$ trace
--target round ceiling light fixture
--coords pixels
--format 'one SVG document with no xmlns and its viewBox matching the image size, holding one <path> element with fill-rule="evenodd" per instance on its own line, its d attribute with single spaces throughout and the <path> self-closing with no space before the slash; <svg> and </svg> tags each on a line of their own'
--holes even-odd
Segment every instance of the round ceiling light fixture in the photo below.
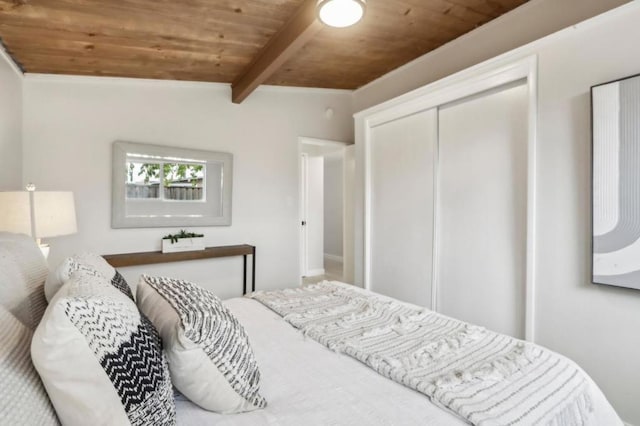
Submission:
<svg viewBox="0 0 640 426">
<path fill-rule="evenodd" d="M 355 24 L 361 20 L 365 12 L 366 0 L 319 0 L 317 4 L 317 13 L 320 21 L 329 26 L 339 28 L 343 28 L 351 26 Z"/>
</svg>

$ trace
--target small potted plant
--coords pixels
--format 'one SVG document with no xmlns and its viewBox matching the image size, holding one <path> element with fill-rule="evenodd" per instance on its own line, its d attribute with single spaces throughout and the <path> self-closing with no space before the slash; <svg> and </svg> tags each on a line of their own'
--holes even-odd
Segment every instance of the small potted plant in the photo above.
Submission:
<svg viewBox="0 0 640 426">
<path fill-rule="evenodd" d="M 167 253 L 202 250 L 205 248 L 204 241 L 204 235 L 188 232 L 182 229 L 179 233 L 166 235 L 162 240 L 162 252 Z"/>
</svg>

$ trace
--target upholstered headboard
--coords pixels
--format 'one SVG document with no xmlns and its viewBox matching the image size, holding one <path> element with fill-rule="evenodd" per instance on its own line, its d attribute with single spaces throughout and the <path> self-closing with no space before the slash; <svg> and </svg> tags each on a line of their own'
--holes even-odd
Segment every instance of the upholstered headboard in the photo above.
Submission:
<svg viewBox="0 0 640 426">
<path fill-rule="evenodd" d="M 33 239 L 25 235 L 0 232 L 0 304 L 13 314 L 21 322 L 32 330 L 36 328 L 47 306 L 45 298 L 43 285 L 48 273 L 48 266 L 39 248 Z"/>
<path fill-rule="evenodd" d="M 44 284 L 48 271 L 46 261 L 34 240 L 27 236 L 0 232 L 0 401 L 0 424 L 21 424 L 54 425 L 59 424 L 53 407 L 31 361 L 30 350 L 33 332 L 38 325 L 47 306 L 44 294 Z"/>
</svg>

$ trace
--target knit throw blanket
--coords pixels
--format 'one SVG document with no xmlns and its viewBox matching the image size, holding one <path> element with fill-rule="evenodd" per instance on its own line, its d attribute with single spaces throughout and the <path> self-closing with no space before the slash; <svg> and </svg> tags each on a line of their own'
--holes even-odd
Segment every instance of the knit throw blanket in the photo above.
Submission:
<svg viewBox="0 0 640 426">
<path fill-rule="evenodd" d="M 324 282 L 319 284 L 300 288 L 254 293 L 252 297 L 277 313 L 305 334 L 334 351 L 346 354 L 362 362 L 382 375 L 426 395 L 435 403 L 450 410 L 475 425 L 531 425 L 576 426 L 589 424 L 593 411 L 587 377 L 574 363 L 546 349 L 411 305 L 336 283 Z"/>
</svg>

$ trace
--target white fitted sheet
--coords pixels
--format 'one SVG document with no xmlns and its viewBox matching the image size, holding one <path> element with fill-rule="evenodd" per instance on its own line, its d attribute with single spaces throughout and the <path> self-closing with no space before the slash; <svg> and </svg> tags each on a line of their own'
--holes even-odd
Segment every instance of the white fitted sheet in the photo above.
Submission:
<svg viewBox="0 0 640 426">
<path fill-rule="evenodd" d="M 451 426 L 469 424 L 446 409 L 435 405 L 426 396 L 387 379 L 353 358 L 333 352 L 311 339 L 305 337 L 275 313 L 256 301 L 246 298 L 235 298 L 224 302 L 243 325 L 248 335 L 261 371 L 261 394 L 268 400 L 268 406 L 264 409 L 242 414 L 222 415 L 206 411 L 180 396 L 176 399 L 177 425 L 292 426 L 334 425 L 347 426 L 408 425 Z M 592 383 L 595 415 L 593 425 L 621 425 L 619 418 L 597 386 Z"/>
</svg>

